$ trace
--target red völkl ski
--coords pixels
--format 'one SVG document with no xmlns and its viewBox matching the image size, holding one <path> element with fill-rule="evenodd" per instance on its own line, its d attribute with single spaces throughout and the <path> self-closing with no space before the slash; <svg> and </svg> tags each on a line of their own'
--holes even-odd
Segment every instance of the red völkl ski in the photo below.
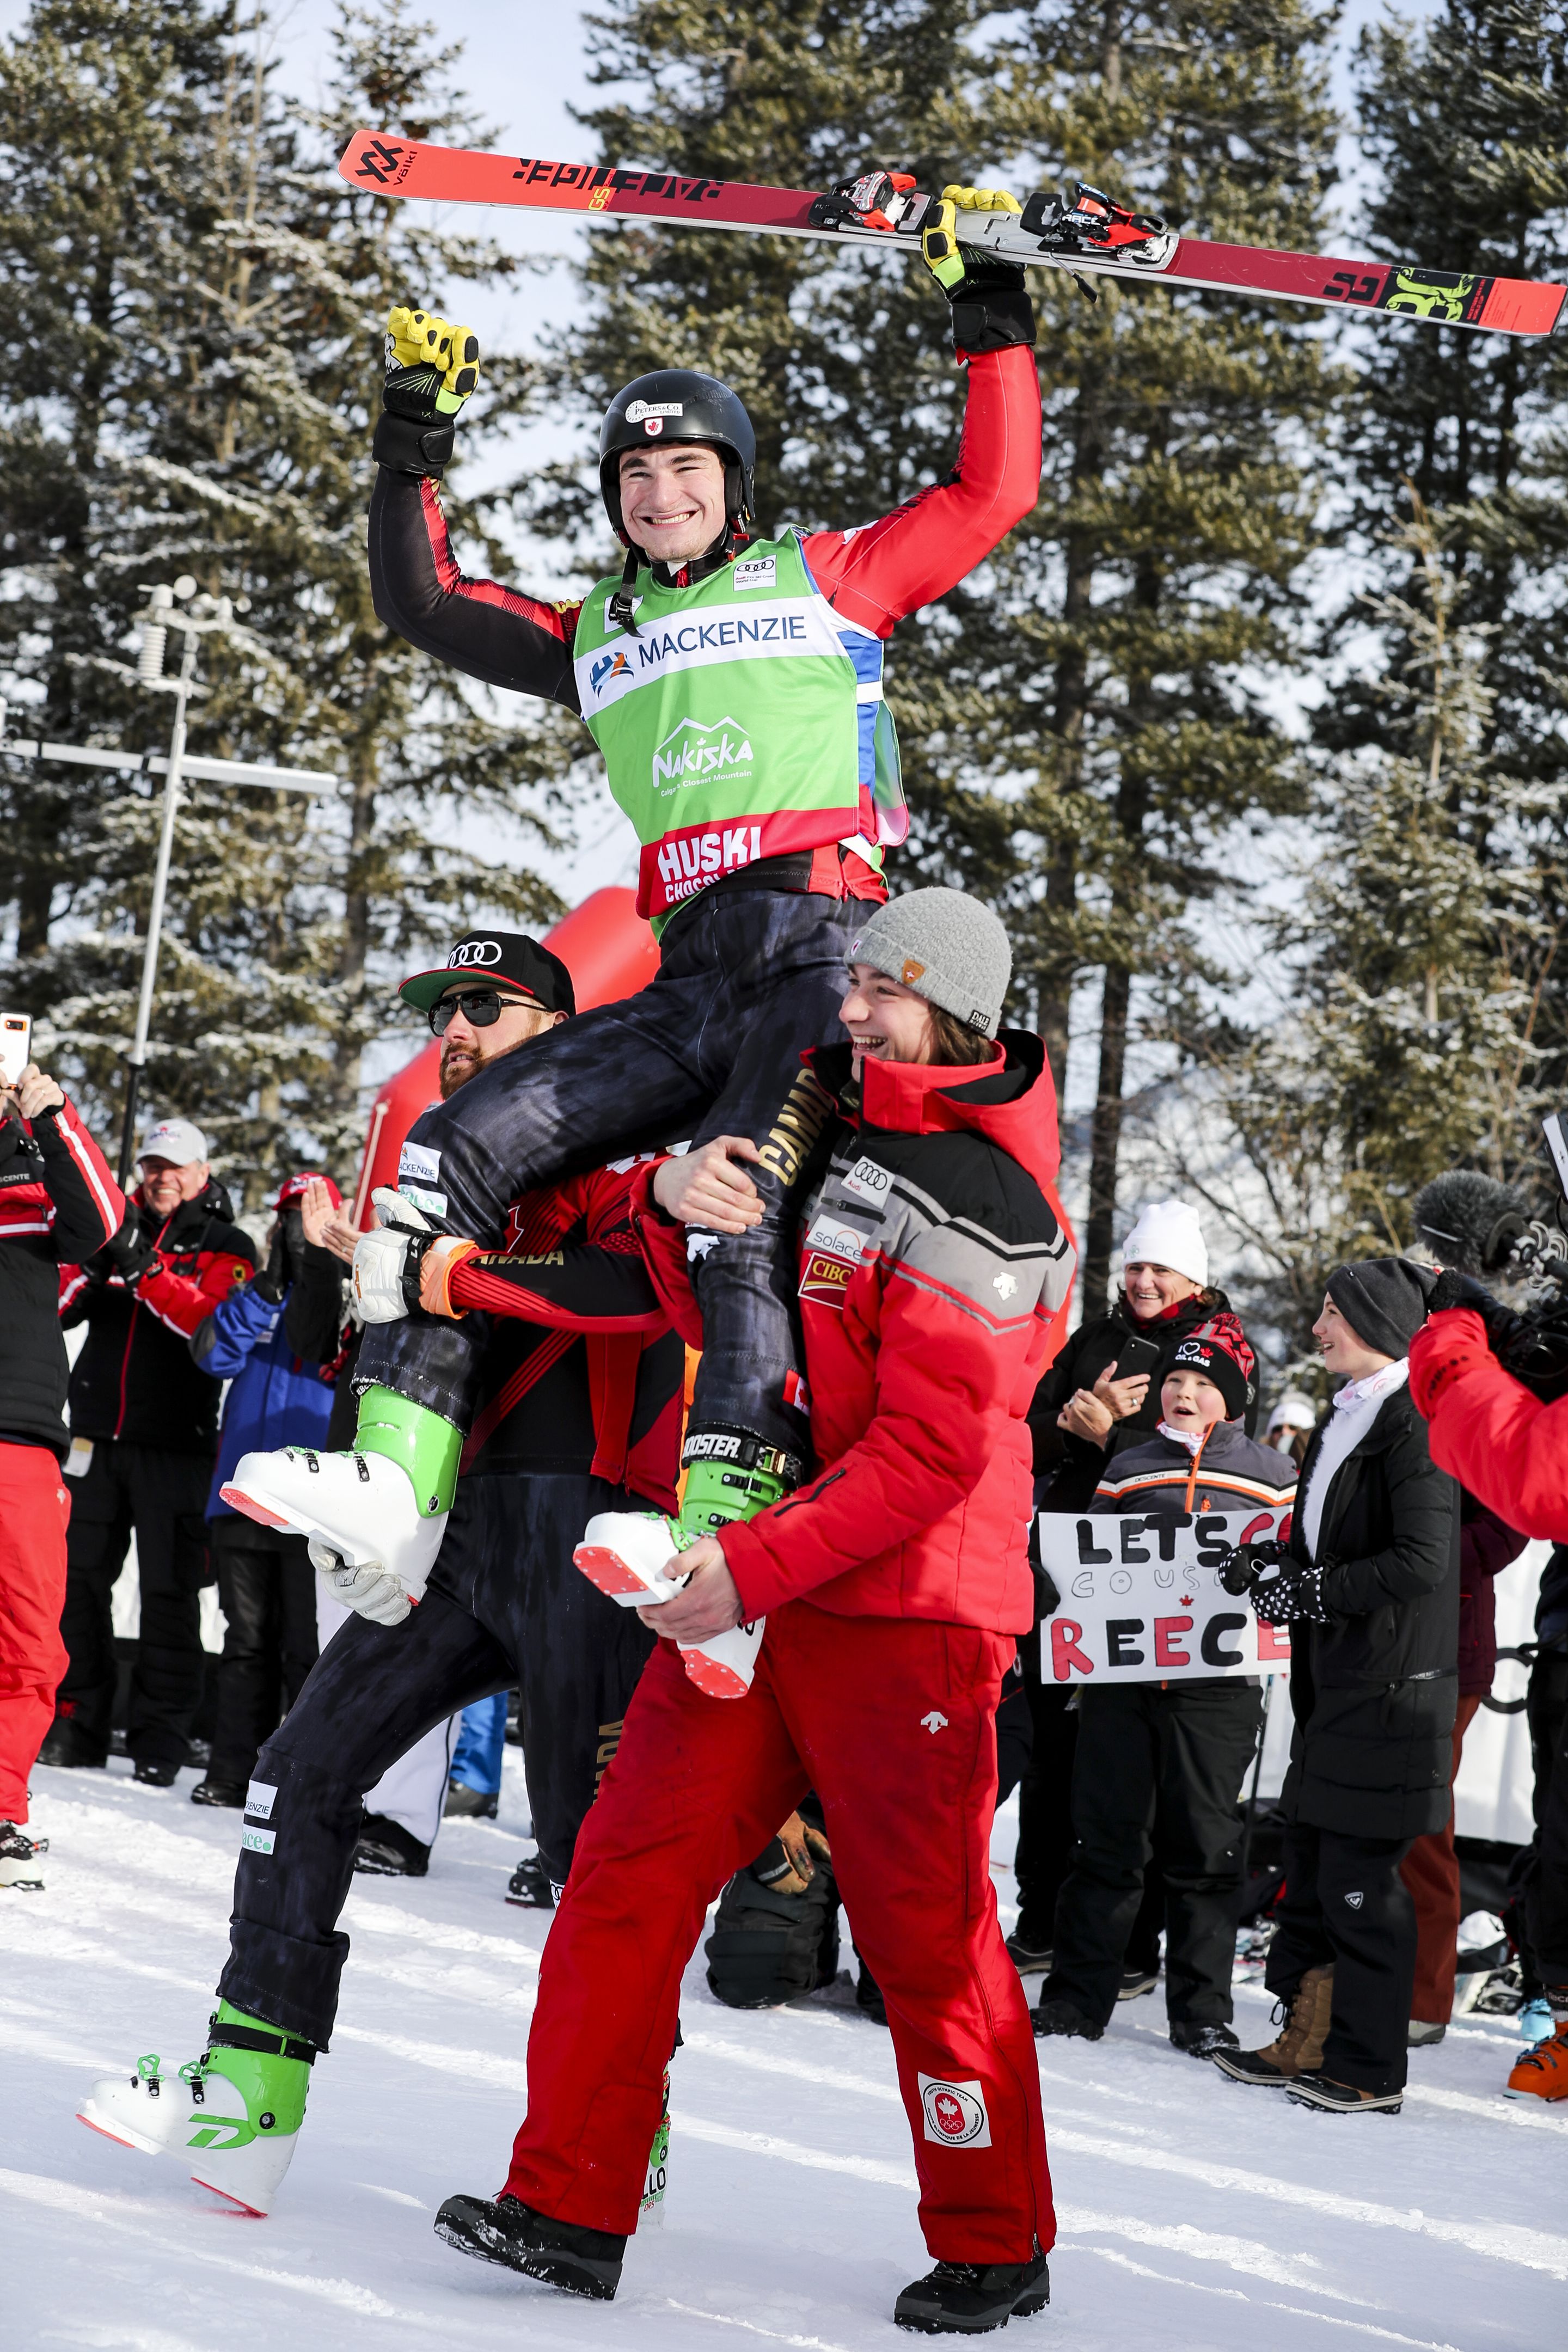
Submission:
<svg viewBox="0 0 1568 2352">
<path fill-rule="evenodd" d="M 1563 285 L 1399 264 L 1341 259 L 1187 238 L 1079 184 L 1070 200 L 1042 193 L 1028 197 L 1021 214 L 964 215 L 963 244 L 1024 266 L 1065 268 L 1079 278 L 1157 278 L 1170 284 L 1381 312 L 1439 324 L 1534 337 L 1552 333 L 1568 291 Z M 823 237 L 869 249 L 917 251 L 920 227 L 933 202 L 903 175 L 872 173 L 826 195 L 708 178 L 449 149 L 363 128 L 353 132 L 338 166 L 341 177 L 360 191 L 437 202 L 512 206 L 580 215 L 592 224 L 625 219 L 750 233 Z"/>
</svg>

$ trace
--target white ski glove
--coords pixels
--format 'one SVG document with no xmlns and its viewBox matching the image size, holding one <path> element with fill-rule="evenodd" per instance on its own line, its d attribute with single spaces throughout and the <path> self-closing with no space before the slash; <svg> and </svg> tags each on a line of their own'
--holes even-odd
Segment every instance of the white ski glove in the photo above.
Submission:
<svg viewBox="0 0 1568 2352">
<path fill-rule="evenodd" d="M 318 1539 L 310 1541 L 308 1553 L 331 1599 L 376 1623 L 390 1626 L 402 1622 L 411 1612 L 413 1604 L 410 1594 L 395 1573 L 378 1563 L 349 1567 L 338 1553 Z"/>
<path fill-rule="evenodd" d="M 377 1187 L 372 1196 L 381 1226 L 363 1234 L 355 1247 L 350 1281 L 353 1300 L 364 1323 L 384 1323 L 405 1318 L 417 1304 L 420 1259 L 434 1230 L 420 1210 L 393 1188 Z"/>
</svg>

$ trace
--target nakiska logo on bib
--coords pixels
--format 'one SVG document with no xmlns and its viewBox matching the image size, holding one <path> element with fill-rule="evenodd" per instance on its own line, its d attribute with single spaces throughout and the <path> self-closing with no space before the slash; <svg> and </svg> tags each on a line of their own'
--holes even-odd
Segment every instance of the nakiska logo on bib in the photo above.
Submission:
<svg viewBox="0 0 1568 2352">
<path fill-rule="evenodd" d="M 708 724 L 689 718 L 682 719 L 653 753 L 652 782 L 655 792 L 665 794 L 723 775 L 739 778 L 751 772 L 754 756 L 748 730 L 730 716 Z"/>
<path fill-rule="evenodd" d="M 639 399 L 629 404 L 625 413 L 626 421 L 631 424 L 642 423 L 650 418 L 663 419 L 668 417 L 684 415 L 683 403 L 648 403 Z"/>
<path fill-rule="evenodd" d="M 922 2108 L 925 2141 L 953 2147 L 988 2147 L 993 2144 L 983 2084 L 977 2079 L 956 2083 L 944 2082 L 921 2074 L 917 2076 Z"/>
</svg>

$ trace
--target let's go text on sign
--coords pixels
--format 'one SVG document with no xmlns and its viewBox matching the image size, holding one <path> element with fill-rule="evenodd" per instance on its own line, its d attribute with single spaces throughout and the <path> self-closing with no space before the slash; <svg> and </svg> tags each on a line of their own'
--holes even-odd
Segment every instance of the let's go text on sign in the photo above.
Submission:
<svg viewBox="0 0 1568 2352">
<path fill-rule="evenodd" d="M 1037 1516 L 1040 1559 L 1061 1594 L 1060 1606 L 1042 1626 L 1042 1679 L 1090 1685 L 1289 1673 L 1289 1631 L 1259 1622 L 1246 1601 L 1227 1592 L 1218 1580 L 1217 1565 L 1231 1546 L 1289 1532 L 1289 1507 L 1272 1511 L 1246 1510 L 1224 1515 Z"/>
</svg>

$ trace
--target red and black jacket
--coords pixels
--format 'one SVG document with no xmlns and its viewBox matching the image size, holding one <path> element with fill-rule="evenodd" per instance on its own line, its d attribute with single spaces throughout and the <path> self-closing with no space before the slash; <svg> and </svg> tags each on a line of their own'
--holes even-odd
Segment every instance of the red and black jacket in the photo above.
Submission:
<svg viewBox="0 0 1568 2352">
<path fill-rule="evenodd" d="M 135 1192 L 132 1208 L 156 1253 L 132 1290 L 103 1250 L 62 1272 L 59 1306 L 65 1326 L 87 1321 L 89 1332 L 69 1381 L 70 1434 L 207 1454 L 216 1449 L 220 1382 L 195 1366 L 188 1339 L 216 1305 L 255 1270 L 255 1251 L 248 1236 L 235 1223 L 224 1187 L 210 1180 L 201 1193 L 162 1219 Z"/>
<path fill-rule="evenodd" d="M 95 1252 L 118 1231 L 125 1216 L 125 1198 L 74 1106 L 68 1100 L 57 1112 L 43 1115 L 30 1126 L 13 1118 L 0 1124 L 0 1443 L 46 1444 L 63 1457 L 68 1440 L 64 1420 L 69 1367 L 58 1324 L 59 1265 Z"/>
<path fill-rule="evenodd" d="M 1026 1633 L 1034 1620 L 1034 1584 L 1026 1555 L 1033 1488 L 1028 1411 L 1071 1280 L 1075 1253 L 1040 1187 L 1055 1179 L 1059 1159 L 1054 1085 L 1039 1038 L 1008 1031 L 989 1064 L 968 1069 L 867 1061 L 860 1091 L 851 1087 L 848 1046 L 816 1049 L 791 1099 L 802 1121 L 818 1127 L 827 1165 L 801 1217 L 798 1286 L 816 1476 L 747 1523 L 724 1528 L 719 1538 L 750 1617 L 799 1596 L 837 1614 L 919 1617 L 1003 1633 Z M 683 1228 L 662 1218 L 645 1178 L 635 1194 L 635 1216 L 651 1271 L 679 1329 L 696 1337 Z"/>
</svg>

